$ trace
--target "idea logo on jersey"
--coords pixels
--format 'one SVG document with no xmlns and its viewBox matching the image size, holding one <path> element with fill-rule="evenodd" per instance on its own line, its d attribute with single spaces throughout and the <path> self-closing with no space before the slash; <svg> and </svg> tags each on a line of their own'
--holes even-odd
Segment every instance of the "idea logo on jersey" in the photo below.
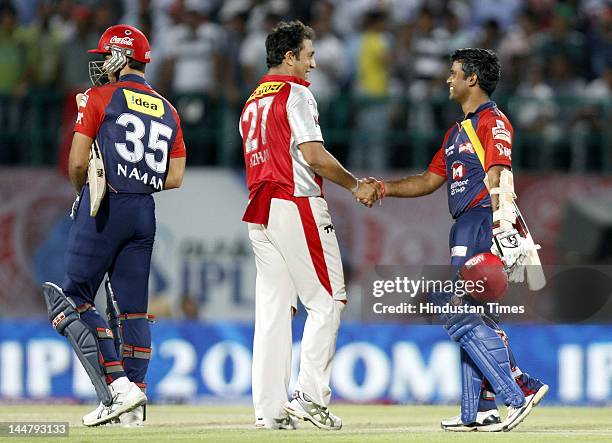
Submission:
<svg viewBox="0 0 612 443">
<path fill-rule="evenodd" d="M 456 181 L 460 180 L 465 176 L 466 172 L 466 168 L 464 164 L 459 161 L 455 161 L 451 166 L 452 170 L 452 177 L 454 181 Z"/>
</svg>

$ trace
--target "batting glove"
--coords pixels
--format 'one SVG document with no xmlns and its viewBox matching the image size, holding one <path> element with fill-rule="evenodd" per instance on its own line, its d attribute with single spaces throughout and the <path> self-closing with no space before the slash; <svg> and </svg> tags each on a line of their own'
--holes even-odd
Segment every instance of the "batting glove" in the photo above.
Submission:
<svg viewBox="0 0 612 443">
<path fill-rule="evenodd" d="M 493 243 L 491 248 L 491 252 L 496 255 L 502 260 L 510 282 L 523 282 L 525 278 L 524 274 L 525 270 L 524 262 L 530 251 L 540 249 L 540 246 L 533 243 L 519 234 L 517 230 L 513 229 L 509 231 L 496 233 L 493 237 Z"/>
</svg>

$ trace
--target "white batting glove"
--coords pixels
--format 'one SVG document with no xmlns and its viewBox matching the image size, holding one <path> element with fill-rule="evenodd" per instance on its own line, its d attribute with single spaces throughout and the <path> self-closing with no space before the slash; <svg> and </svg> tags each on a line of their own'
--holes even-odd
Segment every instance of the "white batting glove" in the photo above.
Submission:
<svg viewBox="0 0 612 443">
<path fill-rule="evenodd" d="M 502 260 L 510 282 L 523 282 L 525 278 L 524 274 L 525 270 L 524 262 L 530 251 L 540 249 L 540 246 L 525 238 L 520 235 L 517 230 L 513 229 L 509 231 L 496 233 L 493 238 L 493 243 L 491 248 L 491 252 L 496 255 Z"/>
</svg>

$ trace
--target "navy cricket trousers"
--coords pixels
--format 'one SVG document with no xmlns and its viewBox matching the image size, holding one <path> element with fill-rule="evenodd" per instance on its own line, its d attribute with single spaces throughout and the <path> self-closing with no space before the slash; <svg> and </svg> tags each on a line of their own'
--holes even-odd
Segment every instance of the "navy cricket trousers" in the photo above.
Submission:
<svg viewBox="0 0 612 443">
<path fill-rule="evenodd" d="M 78 306 L 87 303 L 94 305 L 95 295 L 107 271 L 121 314 L 136 317 L 122 323 L 122 337 L 127 349 L 137 348 L 150 354 L 151 338 L 146 316 L 134 314 L 146 314 L 148 307 L 148 283 L 152 251 L 156 227 L 154 198 L 147 194 L 119 194 L 108 191 L 95 218 L 89 215 L 90 200 L 88 186 L 83 186 L 80 205 L 70 230 L 65 256 L 65 278 L 62 287 L 65 294 L 73 299 Z M 99 341 L 109 382 L 124 374 L 123 369 L 131 381 L 142 383 L 148 366 L 148 359 L 121 356 L 117 356 L 112 340 L 104 339 L 99 332 Z M 108 327 L 108 323 L 94 310 L 82 312 L 81 317 L 94 330 Z M 120 363 L 123 359 L 123 368 Z"/>
<path fill-rule="evenodd" d="M 466 212 L 457 218 L 450 231 L 449 238 L 449 247 L 451 254 L 451 262 L 452 276 L 455 277 L 465 262 L 475 255 L 484 252 L 489 252 L 492 244 L 492 211 L 490 207 L 476 207 L 466 211 Z"/>
</svg>

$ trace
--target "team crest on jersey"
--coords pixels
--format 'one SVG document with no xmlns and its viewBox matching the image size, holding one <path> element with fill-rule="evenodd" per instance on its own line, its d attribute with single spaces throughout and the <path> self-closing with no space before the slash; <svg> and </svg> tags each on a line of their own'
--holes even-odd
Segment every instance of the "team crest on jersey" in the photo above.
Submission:
<svg viewBox="0 0 612 443">
<path fill-rule="evenodd" d="M 492 128 L 492 134 L 494 139 L 505 141 L 508 143 L 511 143 L 511 135 L 509 130 L 505 128 L 505 123 L 501 120 L 496 120 L 496 126 Z"/>
<path fill-rule="evenodd" d="M 137 112 L 159 118 L 164 114 L 164 102 L 159 98 L 125 89 L 123 90 L 128 108 Z"/>
<path fill-rule="evenodd" d="M 469 142 L 464 143 L 460 144 L 459 149 L 459 153 L 465 153 L 463 152 L 470 153 L 475 153 L 475 151 L 471 143 Z"/>
<path fill-rule="evenodd" d="M 466 173 L 466 168 L 465 166 L 462 162 L 456 161 L 451 165 L 452 171 L 452 177 L 454 181 L 456 181 L 460 180 L 464 177 Z"/>
<path fill-rule="evenodd" d="M 247 101 L 259 98 L 266 95 L 278 93 L 282 88 L 286 84 L 283 82 L 265 82 L 260 84 L 256 89 L 251 95 Z"/>
</svg>

